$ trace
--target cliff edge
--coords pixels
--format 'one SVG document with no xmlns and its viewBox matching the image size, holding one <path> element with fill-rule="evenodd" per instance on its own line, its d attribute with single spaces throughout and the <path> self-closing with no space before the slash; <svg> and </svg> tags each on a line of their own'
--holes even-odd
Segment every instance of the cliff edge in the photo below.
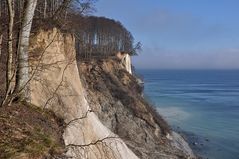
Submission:
<svg viewBox="0 0 239 159">
<path fill-rule="evenodd" d="M 193 152 L 181 136 L 176 133 L 171 131 L 168 125 L 156 111 L 142 96 L 142 88 L 140 83 L 138 83 L 139 80 L 128 72 L 126 66 L 116 59 L 112 58 L 110 59 L 98 60 L 94 60 L 83 62 L 78 62 L 78 66 L 81 79 L 87 93 L 87 99 L 92 109 L 97 115 L 104 125 L 120 137 L 133 152 L 140 158 L 146 159 L 147 158 L 153 159 L 164 158 L 194 158 Z"/>
<path fill-rule="evenodd" d="M 147 102 L 141 96 L 142 90 L 135 77 L 128 72 L 117 59 L 113 59 L 82 61 L 76 61 L 75 46 L 75 40 L 73 35 L 63 33 L 56 29 L 46 31 L 40 30 L 31 37 L 31 73 L 34 74 L 30 83 L 31 95 L 31 103 L 40 107 L 50 109 L 65 122 L 63 137 L 66 148 L 65 154 L 67 158 L 83 158 L 87 159 L 112 158 L 134 159 L 141 158 L 145 159 L 148 158 L 195 158 L 187 144 L 180 136 L 171 131 L 167 124 Z"/>
</svg>

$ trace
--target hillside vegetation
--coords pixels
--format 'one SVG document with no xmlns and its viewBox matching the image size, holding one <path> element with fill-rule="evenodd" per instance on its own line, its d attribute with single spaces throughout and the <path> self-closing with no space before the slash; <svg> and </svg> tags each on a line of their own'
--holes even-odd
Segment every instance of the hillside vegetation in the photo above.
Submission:
<svg viewBox="0 0 239 159">
<path fill-rule="evenodd" d="M 64 145 L 62 137 L 63 129 L 63 121 L 54 115 L 54 113 L 48 110 L 43 111 L 43 110 L 35 106 L 25 103 L 13 103 L 10 108 L 6 106 L 0 108 L 0 159 L 27 158 L 46 158 L 61 157 L 64 152 Z"/>
</svg>

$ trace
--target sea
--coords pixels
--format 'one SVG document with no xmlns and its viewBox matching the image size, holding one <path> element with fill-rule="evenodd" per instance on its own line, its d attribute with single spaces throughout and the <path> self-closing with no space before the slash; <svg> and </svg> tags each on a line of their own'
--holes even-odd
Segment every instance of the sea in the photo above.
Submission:
<svg viewBox="0 0 239 159">
<path fill-rule="evenodd" d="M 143 77 L 144 82 L 144 96 L 155 106 L 158 111 L 170 125 L 175 130 L 182 134 L 187 140 L 194 151 L 203 158 L 214 159 L 239 159 L 239 70 L 145 70 L 141 69 L 136 71 Z"/>
</svg>

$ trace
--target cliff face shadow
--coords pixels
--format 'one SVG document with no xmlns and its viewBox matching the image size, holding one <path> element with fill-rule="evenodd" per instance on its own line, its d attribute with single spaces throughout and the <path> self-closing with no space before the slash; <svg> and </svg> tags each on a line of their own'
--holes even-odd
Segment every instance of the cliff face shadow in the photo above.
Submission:
<svg viewBox="0 0 239 159">
<path fill-rule="evenodd" d="M 176 158 L 185 158 L 185 154 L 181 151 L 172 147 L 166 135 L 170 134 L 171 132 L 170 128 L 161 116 L 157 113 L 156 109 L 145 100 L 142 96 L 143 89 L 136 78 L 125 70 L 121 64 L 116 59 L 94 59 L 94 60 L 83 62 L 78 62 L 79 73 L 83 84 L 86 89 L 87 96 L 87 100 L 92 108 L 92 109 L 98 116 L 103 123 L 105 125 L 112 131 L 121 137 L 136 155 L 141 158 L 169 158 L 173 156 Z"/>
</svg>

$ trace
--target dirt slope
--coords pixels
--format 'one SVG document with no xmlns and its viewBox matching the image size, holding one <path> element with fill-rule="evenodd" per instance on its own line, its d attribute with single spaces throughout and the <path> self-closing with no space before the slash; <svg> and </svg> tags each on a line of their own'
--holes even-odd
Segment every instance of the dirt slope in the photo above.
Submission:
<svg viewBox="0 0 239 159">
<path fill-rule="evenodd" d="M 186 158 L 191 155 L 192 156 L 191 151 L 186 142 L 182 139 L 183 143 L 179 144 L 185 144 L 188 150 L 176 148 L 174 143 L 175 143 L 177 139 L 170 140 L 165 136 L 171 134 L 170 128 L 167 124 L 150 105 L 146 102 L 142 96 L 142 89 L 138 83 L 136 78 L 127 72 L 120 62 L 114 59 L 109 59 L 107 60 L 93 60 L 85 62 L 79 62 L 78 65 L 80 72 L 80 76 L 83 82 L 84 87 L 87 92 L 87 100 L 92 108 L 92 109 L 98 116 L 103 123 L 105 125 L 112 131 L 121 137 L 125 142 L 138 157 L 143 159 L 150 158 L 148 159 L 169 158 Z"/>
<path fill-rule="evenodd" d="M 28 159 L 37 158 L 37 159 L 58 157 L 63 158 L 62 153 L 63 155 L 65 147 L 62 138 L 63 130 L 63 121 L 55 116 L 54 114 L 48 110 L 44 111 L 35 106 L 24 103 L 14 103 L 10 106 L 5 106 L 0 108 L 0 159 L 6 159 L 21 158 Z"/>
</svg>

